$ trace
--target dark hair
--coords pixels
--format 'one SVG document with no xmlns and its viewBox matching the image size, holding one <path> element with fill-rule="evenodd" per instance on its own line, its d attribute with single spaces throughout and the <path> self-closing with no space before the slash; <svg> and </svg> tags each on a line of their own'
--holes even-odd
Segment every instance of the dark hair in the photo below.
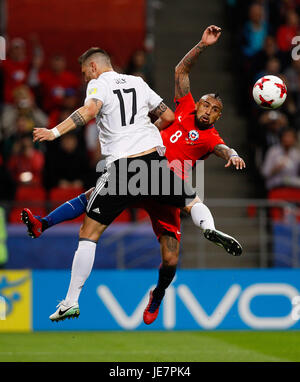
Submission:
<svg viewBox="0 0 300 382">
<path fill-rule="evenodd" d="M 217 100 L 223 105 L 222 99 L 221 98 L 219 94 L 220 93 L 214 93 L 209 95 L 211 95 L 211 96 Z"/>
<path fill-rule="evenodd" d="M 98 47 L 91 47 L 78 58 L 78 60 L 81 65 L 91 56 L 96 53 L 99 53 L 103 55 L 107 58 L 108 61 L 110 61 L 110 57 L 106 51 Z"/>
</svg>

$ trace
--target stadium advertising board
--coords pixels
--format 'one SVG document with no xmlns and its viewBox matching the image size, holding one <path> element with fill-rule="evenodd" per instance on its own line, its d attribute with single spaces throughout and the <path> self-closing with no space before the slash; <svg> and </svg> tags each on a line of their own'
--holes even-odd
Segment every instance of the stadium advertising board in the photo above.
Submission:
<svg viewBox="0 0 300 382">
<path fill-rule="evenodd" d="M 31 272 L 27 270 L 23 271 L 0 271 L 0 332 L 24 332 L 32 330 L 32 277 Z"/>
<path fill-rule="evenodd" d="M 164 330 L 206 329 L 210 330 L 221 329 L 258 329 L 283 330 L 293 328 L 299 328 L 298 313 L 298 305 L 293 305 L 296 296 L 300 295 L 300 271 L 296 270 L 179 270 L 176 279 L 168 289 L 157 320 L 149 327 L 142 322 L 143 310 L 147 304 L 149 291 L 155 284 L 157 277 L 157 270 L 135 271 L 98 271 L 93 272 L 82 292 L 80 302 L 81 315 L 79 319 L 69 320 L 59 323 L 51 323 L 48 317 L 54 310 L 57 300 L 63 298 L 68 286 L 70 273 L 62 271 L 58 272 L 45 271 L 41 272 L 33 272 L 33 281 L 34 285 L 33 296 L 34 305 L 33 314 L 33 329 L 38 330 Z"/>
<path fill-rule="evenodd" d="M 300 307 L 300 283 L 300 270 L 179 270 L 177 276 L 167 291 L 157 319 L 151 326 L 144 325 L 142 318 L 144 309 L 148 301 L 149 290 L 154 287 L 158 273 L 154 270 L 103 271 L 95 270 L 85 285 L 80 298 L 80 318 L 52 324 L 49 318 L 59 300 L 63 299 L 68 287 L 70 271 L 43 271 L 23 272 L 10 271 L 0 272 L 1 287 L 0 294 L 8 303 L 10 308 L 5 320 L 0 320 L 0 331 L 24 330 L 143 330 L 228 330 L 232 329 L 247 330 L 276 330 L 299 329 Z"/>
</svg>

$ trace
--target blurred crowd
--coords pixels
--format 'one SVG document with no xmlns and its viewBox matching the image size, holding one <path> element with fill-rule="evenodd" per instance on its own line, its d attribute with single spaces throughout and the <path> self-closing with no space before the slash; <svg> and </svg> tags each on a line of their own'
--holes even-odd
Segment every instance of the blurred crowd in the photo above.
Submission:
<svg viewBox="0 0 300 382">
<path fill-rule="evenodd" d="M 71 131 L 55 142 L 34 144 L 32 140 L 32 132 L 34 127 L 46 127 L 50 129 L 65 119 L 75 110 L 83 104 L 86 85 L 81 78 L 80 69 L 75 73 L 68 69 L 68 63 L 64 55 L 59 53 L 46 59 L 44 49 L 39 42 L 37 37 L 33 37 L 31 41 L 26 42 L 21 38 L 15 38 L 7 43 L 7 59 L 0 62 L 0 200 L 13 201 L 20 187 L 42 188 L 47 194 L 54 188 L 79 188 L 86 189 L 94 185 L 97 177 L 95 170 L 99 157 L 99 148 L 97 130 L 94 119 L 83 129 Z M 133 54 L 126 68 L 115 67 L 116 71 L 137 75 L 143 77 L 153 87 L 151 65 L 147 53 L 142 48 Z"/>
<path fill-rule="evenodd" d="M 227 0 L 228 19 L 230 23 L 233 38 L 234 50 L 236 54 L 235 65 L 240 79 L 239 84 L 239 108 L 242 114 L 247 116 L 248 124 L 248 138 L 252 153 L 251 158 L 254 164 L 254 170 L 260 179 L 264 194 L 270 190 L 280 187 L 300 187 L 300 147 L 299 143 L 300 131 L 300 49 L 298 49 L 299 55 L 292 55 L 292 49 L 297 53 L 297 48 L 293 41 L 296 36 L 300 36 L 300 0 L 258 0 L 254 1 L 234 0 Z M 286 83 L 288 90 L 288 96 L 283 106 L 276 110 L 265 110 L 258 107 L 254 102 L 252 96 L 252 89 L 255 82 L 264 75 L 274 75 L 279 77 Z"/>
<path fill-rule="evenodd" d="M 95 121 L 91 121 L 84 129 L 74 131 L 51 143 L 34 144 L 32 140 L 33 127 L 43 127 L 52 128 L 67 117 L 77 108 L 82 105 L 85 95 L 85 87 L 79 71 L 75 73 L 69 70 L 65 56 L 61 52 L 45 58 L 45 49 L 34 35 L 31 40 L 26 42 L 21 38 L 15 38 L 7 42 L 7 59 L 0 62 L 0 200 L 13 200 L 20 186 L 31 185 L 43 188 L 47 192 L 56 187 L 86 189 L 94 185 L 96 178 L 95 167 L 99 159 L 99 148 Z M 247 116 L 249 146 L 252 152 L 251 162 L 265 192 L 272 189 L 283 186 L 300 188 L 300 50 L 295 49 L 292 41 L 295 36 L 300 36 L 300 0 L 227 0 L 227 10 L 234 48 L 234 67 L 240 79 L 235 86 L 239 87 L 238 98 L 240 113 Z M 283 106 L 276 110 L 263 110 L 254 103 L 252 96 L 252 88 L 257 79 L 268 74 L 275 75 L 283 79 L 288 89 L 288 97 Z M 117 71 L 140 76 L 154 88 L 151 55 L 142 49 L 133 53 L 125 68 L 114 67 Z M 296 54 L 292 58 L 293 47 Z"/>
</svg>

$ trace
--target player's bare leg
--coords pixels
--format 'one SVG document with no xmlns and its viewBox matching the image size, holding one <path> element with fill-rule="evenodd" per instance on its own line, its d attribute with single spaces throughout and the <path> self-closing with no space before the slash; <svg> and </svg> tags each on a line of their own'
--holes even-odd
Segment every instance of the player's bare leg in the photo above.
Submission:
<svg viewBox="0 0 300 382">
<path fill-rule="evenodd" d="M 99 238 L 107 227 L 107 226 L 97 222 L 86 215 L 83 224 L 80 229 L 79 238 L 79 244 L 74 257 L 72 265 L 70 285 L 66 297 L 59 305 L 57 310 L 49 318 L 53 321 L 61 321 L 67 318 L 79 317 L 80 312 L 78 302 L 79 296 L 84 285 L 91 272 L 93 265 L 95 256 L 96 246 Z"/>
<path fill-rule="evenodd" d="M 87 192 L 86 190 L 85 195 L 86 197 L 88 201 L 91 195 L 94 190 L 95 187 L 90 188 Z"/>
<path fill-rule="evenodd" d="M 179 243 L 177 239 L 171 235 L 167 234 L 160 237 L 160 244 L 161 250 L 162 262 L 159 269 L 159 277 L 158 282 L 156 288 L 152 291 L 150 291 L 149 302 L 144 312 L 143 317 L 144 323 L 149 325 L 154 322 L 158 315 L 160 305 L 165 294 L 165 291 L 171 283 L 174 278 L 176 272 L 176 268 L 178 263 L 179 251 Z"/>
<path fill-rule="evenodd" d="M 184 208 L 184 211 L 191 215 L 193 221 L 196 226 L 200 228 L 203 232 L 204 237 L 208 240 L 221 247 L 225 249 L 225 251 L 234 256 L 240 256 L 242 253 L 242 247 L 238 241 L 234 238 L 222 232 L 223 231 L 216 230 L 213 217 L 210 211 L 206 205 L 202 203 L 198 196 L 193 201 Z"/>
</svg>

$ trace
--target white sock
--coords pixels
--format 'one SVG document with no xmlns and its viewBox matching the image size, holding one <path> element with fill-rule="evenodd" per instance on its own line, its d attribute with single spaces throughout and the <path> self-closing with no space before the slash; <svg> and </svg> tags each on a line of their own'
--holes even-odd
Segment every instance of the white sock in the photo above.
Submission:
<svg viewBox="0 0 300 382">
<path fill-rule="evenodd" d="M 73 259 L 71 275 L 71 279 L 69 287 L 65 301 L 66 306 L 71 306 L 78 302 L 78 299 L 81 292 L 83 286 L 90 274 L 93 266 L 95 255 L 96 247 L 96 243 L 92 241 L 84 240 L 80 240 L 78 246 L 77 251 L 76 251 Z"/>
<path fill-rule="evenodd" d="M 203 230 L 210 229 L 215 230 L 214 220 L 212 215 L 208 207 L 204 204 L 200 202 L 194 205 L 191 209 L 191 216 L 193 221 L 195 225 Z"/>
</svg>

